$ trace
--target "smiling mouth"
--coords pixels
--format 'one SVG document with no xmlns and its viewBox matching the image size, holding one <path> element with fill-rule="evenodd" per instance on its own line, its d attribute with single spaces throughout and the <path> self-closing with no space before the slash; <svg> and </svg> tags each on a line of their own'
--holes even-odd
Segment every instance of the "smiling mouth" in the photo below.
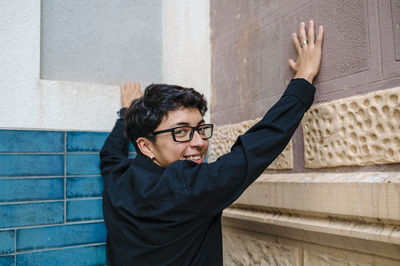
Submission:
<svg viewBox="0 0 400 266">
<path fill-rule="evenodd" d="M 193 161 L 200 160 L 202 158 L 201 155 L 196 155 L 194 156 L 185 156 L 183 157 L 187 160 L 191 160 Z"/>
</svg>

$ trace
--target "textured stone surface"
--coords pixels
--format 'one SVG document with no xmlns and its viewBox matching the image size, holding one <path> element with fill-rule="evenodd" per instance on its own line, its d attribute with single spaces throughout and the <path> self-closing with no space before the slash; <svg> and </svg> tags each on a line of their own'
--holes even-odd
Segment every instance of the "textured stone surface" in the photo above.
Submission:
<svg viewBox="0 0 400 266">
<path fill-rule="evenodd" d="M 378 2 L 380 15 L 379 20 L 380 39 L 382 62 L 382 70 L 384 78 L 394 77 L 399 75 L 400 63 L 400 2 L 397 0 L 383 0 Z M 398 86 L 398 83 L 393 86 Z"/>
<path fill-rule="evenodd" d="M 394 39 L 395 53 L 395 57 L 396 61 L 400 61 L 400 1 L 392 0 L 391 1 L 392 22 Z"/>
<path fill-rule="evenodd" d="M 343 165 L 356 165 L 379 164 L 396 163 L 400 162 L 400 87 L 392 89 L 376 92 L 361 96 L 356 96 L 314 106 L 307 112 L 302 122 L 304 134 L 304 146 L 305 166 L 310 168 L 333 167 Z"/>
<path fill-rule="evenodd" d="M 326 173 L 280 174 L 264 174 L 255 181 L 230 208 L 226 209 L 223 216 L 248 222 L 252 221 L 264 224 L 283 227 L 281 234 L 291 229 L 304 230 L 309 233 L 314 232 L 335 235 L 339 237 L 363 240 L 369 240 L 398 246 L 396 253 L 400 254 L 400 207 L 399 203 L 400 177 L 398 172 L 379 173 L 375 172 L 367 172 L 363 173 Z M 247 225 L 243 228 L 256 228 Z M 279 232 L 275 229 L 270 232 L 277 233 Z"/>
<path fill-rule="evenodd" d="M 214 133 L 211 139 L 211 150 L 209 154 L 209 162 L 213 162 L 219 157 L 229 152 L 230 152 L 232 146 L 236 140 L 238 136 L 243 134 L 260 119 L 244 121 L 240 123 L 222 126 L 219 126 L 214 129 Z M 284 150 L 272 163 L 267 169 L 293 169 L 293 161 L 292 142 L 291 140 Z"/>
<path fill-rule="evenodd" d="M 263 1 L 217 0 L 211 2 L 211 39 L 212 49 L 211 66 L 212 93 L 213 97 L 211 106 L 213 122 L 220 125 L 251 119 L 261 116 L 267 108 L 273 104 L 293 75 L 287 63 L 288 58 L 296 58 L 296 53 L 291 40 L 291 33 L 298 31 L 298 26 L 301 21 L 315 20 L 317 25 L 324 25 L 326 33 L 323 48 L 323 59 L 321 63 L 321 70 L 315 82 L 319 89 L 316 96 L 317 100 L 333 99 L 357 94 L 356 90 L 348 88 L 357 86 L 359 91 L 367 91 L 368 87 L 362 86 L 380 78 L 377 74 L 379 55 L 377 44 L 380 38 L 374 26 L 377 19 L 377 7 L 369 0 L 341 0 L 313 1 L 307 0 L 285 1 Z M 389 41 L 393 43 L 392 36 L 385 35 Z"/>
<path fill-rule="evenodd" d="M 248 235 L 252 235 L 256 232 L 265 236 L 273 236 L 277 239 L 289 239 L 294 241 L 298 241 L 302 243 L 312 243 L 336 248 L 343 249 L 366 254 L 400 260 L 400 244 L 379 242 L 365 235 L 363 239 L 358 238 L 348 237 L 341 234 L 333 234 L 330 232 L 319 232 L 313 231 L 315 224 L 305 216 L 300 216 L 292 215 L 293 219 L 301 220 L 305 222 L 304 226 L 289 226 L 285 223 L 279 223 L 278 219 L 270 220 L 262 216 L 262 212 L 258 211 L 250 211 L 242 209 L 236 210 L 236 215 L 232 212 L 232 208 L 229 208 L 224 211 L 222 222 L 223 228 L 223 234 L 225 234 L 226 228 L 234 228 L 246 231 Z M 275 210 L 275 218 L 279 215 Z M 349 220 L 347 223 L 350 228 L 351 224 Z M 252 216 L 256 216 L 260 219 L 257 220 Z M 258 234 L 258 239 L 260 238 Z"/>
<path fill-rule="evenodd" d="M 276 238 L 248 232 L 236 230 L 229 228 L 224 228 L 223 235 L 223 245 L 224 265 L 299 265 L 300 259 L 300 251 L 298 247 L 278 242 Z"/>
<path fill-rule="evenodd" d="M 374 266 L 378 265 L 391 266 L 396 266 L 400 265 L 400 260 L 393 260 L 381 257 L 364 254 L 355 252 L 351 252 L 343 250 L 320 246 L 312 245 L 305 245 L 304 250 L 304 265 L 324 265 L 347 266 Z"/>
</svg>

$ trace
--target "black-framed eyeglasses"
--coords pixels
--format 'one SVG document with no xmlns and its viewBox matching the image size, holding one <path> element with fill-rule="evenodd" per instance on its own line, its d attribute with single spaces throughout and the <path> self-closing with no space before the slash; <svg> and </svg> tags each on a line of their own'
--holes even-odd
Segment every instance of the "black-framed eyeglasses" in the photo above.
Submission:
<svg viewBox="0 0 400 266">
<path fill-rule="evenodd" d="M 181 126 L 169 129 L 157 131 L 152 132 L 147 135 L 151 137 L 152 137 L 156 135 L 164 133 L 171 132 L 173 140 L 176 142 L 186 142 L 192 140 L 194 133 L 195 129 L 197 131 L 200 136 L 203 140 L 206 140 L 212 137 L 213 131 L 213 124 L 203 124 L 196 127 L 186 126 Z"/>
</svg>

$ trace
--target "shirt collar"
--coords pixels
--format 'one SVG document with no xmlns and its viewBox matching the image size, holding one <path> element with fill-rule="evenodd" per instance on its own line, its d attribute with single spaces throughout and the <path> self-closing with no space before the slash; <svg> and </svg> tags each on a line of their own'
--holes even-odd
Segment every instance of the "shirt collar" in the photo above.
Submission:
<svg viewBox="0 0 400 266">
<path fill-rule="evenodd" d="M 148 157 L 141 154 L 142 153 L 137 153 L 136 158 L 135 156 L 135 161 L 139 164 L 143 166 L 148 169 L 150 169 L 157 172 L 161 174 L 164 172 L 165 168 L 160 167 L 160 166 L 155 163 L 149 158 Z"/>
</svg>

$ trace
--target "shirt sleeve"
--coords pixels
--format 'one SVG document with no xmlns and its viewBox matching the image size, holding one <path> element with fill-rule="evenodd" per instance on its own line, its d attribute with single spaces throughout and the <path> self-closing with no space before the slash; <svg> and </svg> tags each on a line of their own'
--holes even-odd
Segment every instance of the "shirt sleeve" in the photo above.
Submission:
<svg viewBox="0 0 400 266">
<path fill-rule="evenodd" d="M 239 136 L 232 148 L 230 153 L 222 156 L 212 163 L 197 165 L 193 162 L 187 161 L 180 161 L 176 166 L 180 176 L 190 191 L 191 197 L 193 197 L 192 204 L 193 209 L 198 211 L 203 215 L 215 215 L 234 202 L 253 181 L 262 174 L 264 170 L 268 167 L 283 150 L 287 145 L 299 124 L 304 114 L 310 107 L 313 101 L 315 90 L 314 86 L 303 79 L 295 79 L 291 81 L 280 100 L 269 110 L 263 118 L 243 135 Z"/>
<path fill-rule="evenodd" d="M 103 177 L 106 177 L 115 167 L 128 158 L 128 153 L 129 153 L 128 149 L 129 141 L 124 132 L 125 124 L 124 119 L 119 119 L 117 120 L 115 125 L 112 131 L 106 140 L 100 152 L 100 166 L 101 172 Z"/>
</svg>

